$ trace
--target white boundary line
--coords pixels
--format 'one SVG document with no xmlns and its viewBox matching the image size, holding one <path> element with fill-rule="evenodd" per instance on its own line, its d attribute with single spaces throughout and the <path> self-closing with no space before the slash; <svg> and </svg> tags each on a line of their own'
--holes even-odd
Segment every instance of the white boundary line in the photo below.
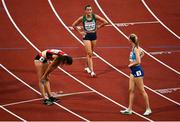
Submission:
<svg viewBox="0 0 180 122">
<path fill-rule="evenodd" d="M 129 40 L 127 36 L 115 25 L 105 13 L 102 9 L 98 2 L 96 1 L 98 0 L 94 0 L 95 3 L 101 12 L 105 17 L 112 25 L 116 30 L 120 33 L 128 40 Z M 143 49 L 142 49 L 146 54 L 158 62 L 171 70 L 180 75 L 180 72 L 171 67 L 158 59 L 153 56 Z"/>
<path fill-rule="evenodd" d="M 44 98 L 36 98 L 37 99 L 22 100 L 24 101 L 15 102 L 2 105 L 0 106 L 4 107 L 16 105 L 20 104 L 33 102 L 36 101 L 42 100 Z M 53 97 L 58 97 L 56 98 L 61 97 L 65 97 L 69 96 L 78 95 L 90 93 L 95 93 L 92 91 L 84 91 L 80 92 L 76 92 L 63 94 L 58 94 Z"/>
<path fill-rule="evenodd" d="M 26 122 L 28 121 L 24 119 L 12 112 L 4 107 L 0 105 L 0 109 L 1 108 L 12 115 L 24 122 Z"/>
<path fill-rule="evenodd" d="M 152 55 L 160 55 L 165 54 L 178 53 L 180 52 L 180 50 L 168 50 L 170 51 L 166 50 L 164 51 L 158 51 L 148 52 Z"/>
<path fill-rule="evenodd" d="M 32 90 L 38 94 L 41 95 L 41 93 L 33 88 L 24 81 L 18 77 L 10 71 L 4 66 L 1 64 L 0 65 L 6 72 L 7 72 L 11 75 L 16 79 L 20 81 L 21 83 L 25 85 Z M 90 122 L 90 121 L 79 115 L 70 110 L 63 106 L 55 102 L 53 103 L 60 107 L 72 114 L 82 119 L 83 120 L 88 121 L 86 122 Z"/>
<path fill-rule="evenodd" d="M 144 0 L 141 0 L 141 1 L 146 8 L 157 21 L 165 28 L 177 38 L 180 39 L 180 37 L 174 32 L 163 23 L 152 11 L 148 6 Z"/>
<path fill-rule="evenodd" d="M 55 9 L 51 2 L 51 0 L 48 0 L 51 7 L 53 11 L 57 18 L 61 23 L 73 37 L 77 39 L 82 45 L 84 45 L 78 37 L 67 27 L 58 14 Z M 104 59 L 94 52 L 93 53 L 104 62 L 114 69 L 120 73 L 121 73 L 125 76 L 129 78 L 129 76 L 120 70 L 115 67 L 109 63 Z M 168 100 L 180 106 L 180 103 L 177 102 L 161 94 L 146 86 L 144 87 L 151 91 Z"/>
<path fill-rule="evenodd" d="M 126 109 L 128 108 L 118 103 L 106 96 L 92 88 L 76 78 L 64 70 L 60 67 L 58 67 L 58 68 L 69 76 L 73 79 L 75 80 L 84 86 L 88 88 L 96 93 L 101 96 L 105 98 L 119 106 L 125 109 Z M 40 51 L 36 46 L 31 43 L 29 39 L 25 36 L 16 24 L 12 18 L 7 8 L 4 0 L 2 0 L 3 6 L 4 7 L 7 14 L 10 20 L 14 26 L 20 34 L 20 35 L 24 37 L 24 38 L 36 51 L 40 52 Z M 57 105 L 61 107 L 71 113 L 79 117 L 80 118 L 82 118 L 84 120 L 89 122 L 90 121 L 80 116 L 73 112 L 62 106 L 57 103 L 54 103 Z M 149 121 L 154 121 L 150 119 L 146 117 L 145 117 L 138 113 L 134 111 L 133 111 L 135 114 Z M 51 5 L 51 1 L 47 1 L 50 3 Z M 67 25 L 66 28 L 68 28 Z M 16 75 L 15 78 L 17 78 Z M 72 33 L 70 30 L 69 31 Z"/>
<path fill-rule="evenodd" d="M 175 91 L 180 90 L 180 87 L 175 87 L 177 88 L 166 88 L 160 89 L 156 89 L 156 91 L 162 93 L 162 94 L 171 93 Z"/>
<path fill-rule="evenodd" d="M 141 21 L 137 22 L 133 22 L 121 23 L 113 23 L 118 27 L 125 27 L 131 25 L 135 25 L 148 24 L 156 24 L 160 22 L 156 21 L 146 21 L 140 22 Z M 67 27 L 71 30 L 73 30 L 75 29 L 71 26 L 69 26 Z M 109 24 L 104 26 L 108 27 L 110 26 L 111 28 L 112 26 L 113 25 Z M 77 26 L 78 29 L 80 29 L 84 26 Z"/>
</svg>

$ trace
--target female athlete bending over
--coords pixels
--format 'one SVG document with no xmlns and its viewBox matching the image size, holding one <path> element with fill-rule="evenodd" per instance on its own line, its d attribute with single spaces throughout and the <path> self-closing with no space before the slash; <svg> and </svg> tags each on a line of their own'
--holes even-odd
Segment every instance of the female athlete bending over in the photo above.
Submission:
<svg viewBox="0 0 180 122">
<path fill-rule="evenodd" d="M 144 76 L 144 72 L 140 63 L 141 63 L 141 58 L 144 54 L 144 53 L 139 46 L 139 42 L 137 36 L 135 34 L 131 34 L 129 37 L 130 42 L 132 45 L 132 50 L 130 54 L 130 64 L 127 66 L 130 68 L 131 72 L 129 82 L 129 105 L 128 109 L 121 111 L 122 114 L 132 114 L 132 108 L 134 99 L 135 87 L 137 87 L 142 95 L 144 99 L 146 107 L 146 110 L 143 115 L 145 115 L 146 116 L 151 114 L 152 112 L 150 108 L 148 96 L 144 88 L 143 78 Z"/>
<path fill-rule="evenodd" d="M 87 58 L 87 68 L 86 66 L 85 71 L 86 71 L 93 77 L 97 75 L 94 73 L 92 57 L 97 38 L 96 33 L 97 29 L 99 29 L 108 23 L 104 18 L 100 17 L 100 16 L 93 13 L 92 8 L 90 5 L 86 5 L 88 6 L 85 6 L 85 14 L 77 19 L 73 24 L 74 25 L 72 25 L 75 30 L 76 30 L 82 35 L 85 49 Z M 81 23 L 83 24 L 83 30 L 79 29 L 78 28 L 77 26 Z M 101 24 L 97 25 L 96 21 L 99 21 L 100 23 Z"/>
<path fill-rule="evenodd" d="M 63 64 L 71 65 L 73 61 L 71 57 L 64 53 L 63 51 L 55 49 L 49 49 L 45 50 L 40 53 L 35 57 L 34 62 L 36 68 L 39 81 L 39 87 L 43 98 L 43 102 L 45 105 L 49 105 L 54 104 L 52 103 L 58 100 L 51 95 L 51 90 L 50 86 L 49 77 L 48 79 L 50 73 L 55 69 L 56 69 L 58 65 L 65 65 Z M 48 96 L 47 98 L 46 93 L 46 91 Z"/>
</svg>

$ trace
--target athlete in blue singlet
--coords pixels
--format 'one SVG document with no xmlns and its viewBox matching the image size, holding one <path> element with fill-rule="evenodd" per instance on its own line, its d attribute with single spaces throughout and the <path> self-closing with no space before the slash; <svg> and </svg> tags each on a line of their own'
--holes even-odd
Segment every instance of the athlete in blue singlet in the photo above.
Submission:
<svg viewBox="0 0 180 122">
<path fill-rule="evenodd" d="M 92 11 L 92 7 L 90 5 L 86 5 L 88 6 L 85 6 L 85 14 L 77 19 L 72 25 L 75 30 L 76 30 L 82 35 L 85 48 L 87 60 L 86 65 L 87 63 L 87 68 L 86 66 L 85 71 L 86 71 L 93 77 L 97 75 L 94 73 L 92 57 L 97 38 L 96 31 L 108 23 L 107 21 L 98 15 L 93 13 Z M 79 29 L 77 26 L 81 23 L 83 24 L 83 29 Z M 99 21 L 100 23 L 101 24 L 97 25 L 96 21 Z"/>
<path fill-rule="evenodd" d="M 143 97 L 145 102 L 146 110 L 143 115 L 147 116 L 151 114 L 152 112 L 150 108 L 148 95 L 147 94 L 144 88 L 143 78 L 144 76 L 144 72 L 141 65 L 141 58 L 144 54 L 142 50 L 139 46 L 139 42 L 137 36 L 135 34 L 131 34 L 129 37 L 130 42 L 132 45 L 132 51 L 130 52 L 130 56 L 129 61 L 130 59 L 130 64 L 128 66 L 130 69 L 131 70 L 129 84 L 129 104 L 128 109 L 124 110 L 121 111 L 122 114 L 126 114 L 129 115 L 133 113 L 132 110 L 133 103 L 134 99 L 135 91 L 135 87 L 137 87 L 140 91 Z"/>
</svg>

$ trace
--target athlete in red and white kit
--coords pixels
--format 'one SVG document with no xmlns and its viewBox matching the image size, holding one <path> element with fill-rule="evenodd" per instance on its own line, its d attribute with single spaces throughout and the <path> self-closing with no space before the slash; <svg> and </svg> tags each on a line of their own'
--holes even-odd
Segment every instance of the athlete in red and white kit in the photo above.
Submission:
<svg viewBox="0 0 180 122">
<path fill-rule="evenodd" d="M 45 50 L 40 53 L 35 57 L 34 62 L 37 72 L 39 83 L 39 87 L 43 98 L 44 98 L 43 102 L 45 105 L 49 105 L 54 104 L 52 103 L 58 100 L 52 96 L 51 93 L 50 83 L 49 79 L 49 75 L 53 70 L 57 68 L 58 65 L 65 65 L 63 64 L 71 65 L 73 61 L 71 56 L 68 55 L 64 52 L 58 49 L 48 49 L 46 50 Z M 49 96 L 46 96 L 46 92 L 47 94 Z"/>
</svg>

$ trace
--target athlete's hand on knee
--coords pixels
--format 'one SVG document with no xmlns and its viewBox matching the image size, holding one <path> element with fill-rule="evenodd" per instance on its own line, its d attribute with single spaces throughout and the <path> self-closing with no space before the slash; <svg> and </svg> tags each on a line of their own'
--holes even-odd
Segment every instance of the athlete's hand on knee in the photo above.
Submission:
<svg viewBox="0 0 180 122">
<path fill-rule="evenodd" d="M 48 77 L 44 75 L 43 75 L 40 80 L 43 84 L 47 81 L 48 81 Z"/>
</svg>

